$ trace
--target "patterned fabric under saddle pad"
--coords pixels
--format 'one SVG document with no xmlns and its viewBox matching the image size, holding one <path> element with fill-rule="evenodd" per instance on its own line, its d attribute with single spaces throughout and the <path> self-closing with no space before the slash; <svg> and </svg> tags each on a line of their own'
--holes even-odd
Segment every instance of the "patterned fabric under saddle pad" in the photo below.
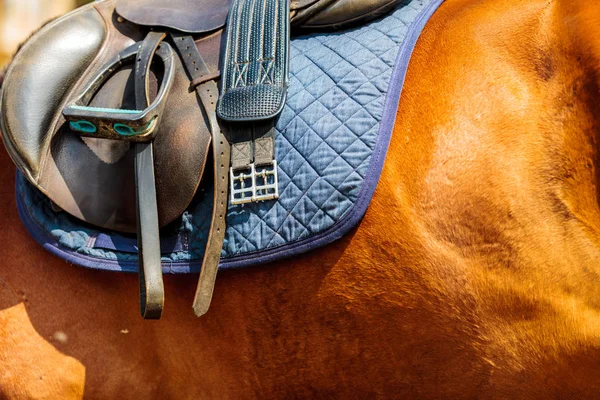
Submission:
<svg viewBox="0 0 600 400">
<path fill-rule="evenodd" d="M 290 84 L 287 102 L 277 125 L 276 142 L 280 191 L 279 200 L 240 206 L 229 205 L 227 227 L 220 268 L 236 268 L 272 261 L 318 248 L 340 238 L 354 227 L 364 216 L 377 184 L 390 141 L 404 79 L 411 53 L 423 28 L 442 0 L 407 0 L 390 14 L 372 23 L 350 30 L 326 34 L 313 34 L 294 38 L 291 43 Z M 17 179 L 17 203 L 22 220 L 34 238 L 48 250 L 74 264 L 97 269 L 137 272 L 137 245 L 135 237 L 112 232 L 100 231 L 62 212 L 54 211 L 50 202 L 19 175 Z M 161 245 L 164 273 L 197 272 L 200 268 L 209 228 L 212 203 L 211 188 L 206 186 L 197 196 L 183 216 L 163 231 Z"/>
</svg>

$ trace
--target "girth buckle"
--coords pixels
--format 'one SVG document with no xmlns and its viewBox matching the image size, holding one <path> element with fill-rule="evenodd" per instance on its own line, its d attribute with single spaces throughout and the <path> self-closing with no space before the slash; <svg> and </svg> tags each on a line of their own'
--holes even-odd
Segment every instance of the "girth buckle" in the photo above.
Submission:
<svg viewBox="0 0 600 400">
<path fill-rule="evenodd" d="M 231 166 L 230 171 L 230 191 L 231 195 L 230 204 L 237 205 L 278 199 L 279 195 L 278 178 L 277 161 L 273 159 L 270 163 L 258 165 L 254 163 L 249 164 L 246 168 L 235 169 Z"/>
</svg>

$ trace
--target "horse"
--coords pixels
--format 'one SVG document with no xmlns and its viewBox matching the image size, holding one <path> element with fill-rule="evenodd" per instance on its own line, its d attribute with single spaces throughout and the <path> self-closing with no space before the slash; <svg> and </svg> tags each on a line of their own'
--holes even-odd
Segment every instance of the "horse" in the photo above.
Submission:
<svg viewBox="0 0 600 400">
<path fill-rule="evenodd" d="M 412 57 L 385 166 L 372 203 L 360 225 L 341 240 L 308 254 L 266 265 L 220 273 L 210 313 L 198 320 L 190 314 L 188 304 L 196 283 L 188 276 L 165 277 L 168 300 L 162 321 L 142 321 L 136 313 L 137 277 L 83 269 L 48 255 L 21 226 L 14 201 L 15 169 L 5 151 L 0 151 L 2 243 L 3 266 L 0 270 L 0 395 L 9 399 L 150 398 L 209 398 L 213 399 L 296 398 L 518 399 L 595 398 L 600 390 L 600 230 L 598 144 L 600 132 L 600 40 L 600 4 L 582 0 L 446 0 L 428 23 Z"/>
</svg>

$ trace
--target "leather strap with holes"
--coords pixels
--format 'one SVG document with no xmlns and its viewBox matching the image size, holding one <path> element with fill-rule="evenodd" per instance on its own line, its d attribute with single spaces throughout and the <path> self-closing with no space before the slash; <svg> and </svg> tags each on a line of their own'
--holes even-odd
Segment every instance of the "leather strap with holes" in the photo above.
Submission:
<svg viewBox="0 0 600 400">
<path fill-rule="evenodd" d="M 154 167 L 153 142 L 135 143 L 135 168 L 137 223 L 138 227 L 137 232 L 139 260 L 140 300 L 140 309 L 142 317 L 146 319 L 160 319 L 164 303 L 164 287 L 162 273 L 158 213 Z M 140 45 L 135 63 L 134 84 L 136 108 L 143 111 L 149 105 L 149 78 L 151 62 L 160 44 L 166 36 L 165 33 L 151 32 Z"/>
<path fill-rule="evenodd" d="M 211 224 L 198 284 L 193 305 L 194 312 L 198 317 L 204 315 L 210 306 L 213 294 L 223 243 L 226 227 L 226 216 L 228 201 L 230 150 L 230 145 L 229 141 L 222 131 L 217 120 L 216 106 L 219 95 L 218 88 L 215 79 L 219 76 L 218 72 L 210 72 L 197 49 L 192 37 L 183 34 L 171 33 L 172 40 L 192 83 L 191 88 L 196 90 L 208 119 L 210 129 L 212 136 L 212 145 L 214 165 L 214 183 L 213 206 Z"/>
</svg>

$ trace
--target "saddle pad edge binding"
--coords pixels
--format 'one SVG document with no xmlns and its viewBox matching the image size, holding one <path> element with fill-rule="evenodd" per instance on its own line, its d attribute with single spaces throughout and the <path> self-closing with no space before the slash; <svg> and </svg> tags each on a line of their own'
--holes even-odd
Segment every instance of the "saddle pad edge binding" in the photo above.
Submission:
<svg viewBox="0 0 600 400">
<path fill-rule="evenodd" d="M 102 268 L 98 268 L 98 261 L 96 258 L 65 249 L 50 234 L 41 227 L 28 210 L 23 198 L 20 194 L 18 188 L 21 183 L 20 180 L 25 179 L 17 169 L 16 183 L 17 193 L 17 202 L 16 200 L 17 211 L 22 222 L 26 229 L 35 241 L 52 254 L 70 263 L 92 269 L 99 269 L 120 272 L 137 272 L 137 262 L 104 263 Z M 127 268 L 123 263 L 131 263 L 134 269 Z M 38 225 L 38 229 L 34 228 Z"/>
<path fill-rule="evenodd" d="M 138 273 L 138 262 L 133 260 L 116 260 L 102 259 L 90 255 L 82 254 L 70 249 L 68 249 L 52 236 L 44 227 L 40 226 L 36 219 L 29 210 L 19 185 L 29 185 L 25 177 L 17 169 L 16 176 L 16 182 L 17 198 L 16 203 L 19 216 L 23 224 L 34 240 L 46 250 L 58 257 L 72 264 L 95 270 L 104 270 L 118 272 Z M 195 273 L 199 272 L 202 264 L 202 260 L 195 260 L 188 262 L 165 262 L 163 258 L 162 265 L 164 274 L 180 274 Z M 96 239 L 90 237 L 87 241 L 92 241 Z"/>
<path fill-rule="evenodd" d="M 331 243 L 343 237 L 363 218 L 377 185 L 391 138 L 403 84 L 412 51 L 426 23 L 444 0 L 434 0 L 424 8 L 410 25 L 404 41 L 400 46 L 392 72 L 390 85 L 386 95 L 384 108 L 379 130 L 379 136 L 369 164 L 365 184 L 361 189 L 356 202 L 338 221 L 328 228 L 311 237 L 278 246 L 221 259 L 220 269 L 235 269 L 270 262 L 304 253 Z M 54 254 L 68 261 L 88 268 L 127 272 L 137 272 L 137 262 L 126 260 L 113 260 L 103 259 L 62 249 L 55 239 L 41 233 L 35 228 L 37 224 L 24 205 L 20 196 L 17 203 L 22 220 L 36 241 Z M 199 272 L 202 260 L 163 262 L 163 272 L 177 274 Z"/>
</svg>

